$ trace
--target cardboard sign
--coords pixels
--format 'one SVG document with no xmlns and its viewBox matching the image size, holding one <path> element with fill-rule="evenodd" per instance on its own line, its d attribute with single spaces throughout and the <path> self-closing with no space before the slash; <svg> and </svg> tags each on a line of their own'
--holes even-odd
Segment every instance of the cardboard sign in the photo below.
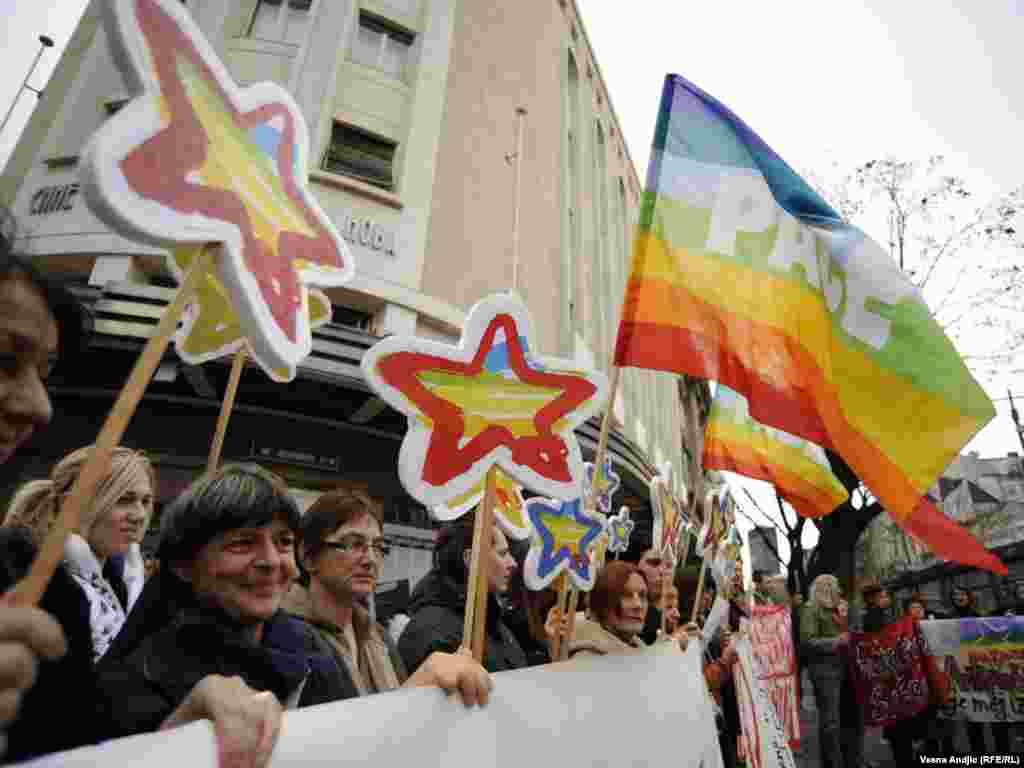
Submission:
<svg viewBox="0 0 1024 768">
<path fill-rule="evenodd" d="M 954 687 L 954 696 L 950 704 L 939 710 L 939 716 L 948 719 L 964 719 L 976 722 L 1024 722 L 1024 617 L 993 617 L 989 618 L 931 621 L 920 622 L 920 627 L 929 652 L 949 676 Z"/>
<path fill-rule="evenodd" d="M 850 646 L 850 666 L 859 705 L 864 713 L 865 725 L 873 727 L 884 727 L 913 716 L 928 707 L 928 685 L 924 665 L 925 647 L 919 630 L 911 616 L 885 626 L 880 632 L 868 634 L 852 631 Z"/>
<path fill-rule="evenodd" d="M 574 586 L 581 591 L 588 591 L 593 588 L 597 574 L 590 553 L 604 529 L 604 521 L 595 513 L 584 510 L 582 498 L 566 502 L 535 497 L 525 502 L 532 529 L 531 543 L 523 568 L 524 582 L 529 589 L 539 591 L 550 585 L 562 572 L 568 573 Z"/>
<path fill-rule="evenodd" d="M 419 768 L 519 768 L 525 766 L 639 766 L 685 768 L 712 768 L 721 761 L 711 704 L 702 673 L 700 648 L 695 643 L 682 655 L 675 644 L 666 643 L 646 654 L 585 658 L 494 675 L 495 686 L 487 708 L 467 710 L 456 697 L 430 688 L 404 689 L 287 713 L 270 768 L 352 768 L 368 766 L 415 766 Z M 192 725 L 50 756 L 31 763 L 38 768 L 132 768 L 143 765 L 147 768 L 218 768 L 212 726 L 205 721 Z"/>
<path fill-rule="evenodd" d="M 309 284 L 325 287 L 343 285 L 355 271 L 347 246 L 308 188 L 308 131 L 300 111 L 285 88 L 270 82 L 239 88 L 179 0 L 105 0 L 104 21 L 114 57 L 135 97 L 101 126 L 83 151 L 81 166 L 82 191 L 88 205 L 108 227 L 134 240 L 167 247 L 223 243 L 223 252 L 216 273 L 200 293 L 178 342 L 196 335 L 185 359 L 198 361 L 236 350 L 243 330 L 254 358 L 276 378 L 288 378 L 312 349 Z M 168 266 L 181 280 L 188 253 L 169 259 Z M 324 296 L 318 296 L 312 311 L 314 322 L 323 315 Z M 231 324 L 239 327 L 236 333 L 213 332 Z"/>
<path fill-rule="evenodd" d="M 653 540 L 654 546 L 660 554 L 675 563 L 681 551 L 683 539 L 688 521 L 681 505 L 672 491 L 672 479 L 673 469 L 671 464 L 666 461 L 661 468 L 660 473 L 652 478 L 649 487 L 653 518 Z"/>
<path fill-rule="evenodd" d="M 800 724 L 799 680 L 797 676 L 796 659 L 794 650 L 791 613 L 787 606 L 753 606 L 750 628 L 755 673 L 765 689 L 776 710 L 791 748 L 798 749 L 801 737 Z"/>
<path fill-rule="evenodd" d="M 608 394 L 608 379 L 598 371 L 579 371 L 571 361 L 534 358 L 529 349 L 531 322 L 525 303 L 515 294 L 495 294 L 480 301 L 469 310 L 458 347 L 413 336 L 392 336 L 381 341 L 365 353 L 361 364 L 368 383 L 384 401 L 407 416 L 409 427 L 399 453 L 399 476 L 408 493 L 429 508 L 450 503 L 482 482 L 490 468 L 496 465 L 519 483 L 545 496 L 568 500 L 580 497 L 583 480 L 583 461 L 574 430 L 603 407 Z"/>
<path fill-rule="evenodd" d="M 531 531 L 530 523 L 527 514 L 521 486 L 499 469 L 496 473 L 495 505 L 494 510 L 497 522 L 506 535 L 518 540 L 523 540 L 529 538 Z M 469 491 L 457 497 L 448 503 L 434 507 L 431 511 L 433 517 L 437 520 L 444 522 L 456 519 L 478 506 L 484 497 L 484 482 L 480 482 Z"/>
<path fill-rule="evenodd" d="M 741 754 L 746 755 L 749 768 L 795 768 L 795 763 L 784 729 L 768 692 L 755 671 L 751 641 L 749 637 L 741 636 L 736 644 L 738 659 L 734 667 L 734 679 L 742 729 Z"/>
</svg>

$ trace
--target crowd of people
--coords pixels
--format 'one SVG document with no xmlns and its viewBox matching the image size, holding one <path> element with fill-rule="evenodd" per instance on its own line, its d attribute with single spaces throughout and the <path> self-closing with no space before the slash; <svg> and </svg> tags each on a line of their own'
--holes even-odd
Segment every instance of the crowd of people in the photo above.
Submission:
<svg viewBox="0 0 1024 768">
<path fill-rule="evenodd" d="M 162 513 L 155 562 L 144 562 L 140 545 L 151 522 L 157 485 L 154 467 L 142 452 L 117 447 L 38 607 L 15 606 L 9 590 L 25 576 L 93 449 L 85 446 L 57 462 L 47 478 L 29 482 L 15 493 L 0 528 L 0 675 L 0 716 L 5 760 L 12 761 L 207 719 L 214 723 L 222 765 L 266 765 L 285 710 L 369 695 L 407 686 L 432 686 L 459 697 L 468 706 L 486 706 L 495 683 L 490 673 L 550 663 L 555 635 L 566 635 L 567 658 L 642 653 L 654 642 L 703 643 L 705 679 L 714 699 L 725 768 L 737 766 L 740 719 L 731 672 L 737 658 L 735 640 L 748 605 L 768 600 L 757 578 L 752 601 L 743 596 L 741 569 L 737 568 L 725 618 L 709 636 L 702 631 L 714 600 L 714 587 L 702 593 L 638 532 L 628 553 L 602 567 L 579 619 L 559 615 L 554 589 L 531 593 L 522 582 L 523 544 L 509 541 L 497 525 L 491 531 L 485 654 L 480 664 L 467 651 L 462 637 L 474 520 L 471 513 L 441 529 L 437 538 L 433 569 L 414 587 L 407 621 L 392 634 L 376 622 L 370 605 L 388 548 L 380 506 L 365 493 L 344 488 L 325 493 L 302 515 L 283 480 L 257 465 L 229 465 L 198 478 Z M 16 477 L 19 449 L 53 419 L 45 379 L 55 365 L 72 364 L 87 329 L 87 317 L 65 290 L 4 247 L 0 264 L 0 462 Z M 861 768 L 864 725 L 847 677 L 848 609 L 835 576 L 821 575 L 812 583 L 806 604 L 798 593 L 793 599 L 794 638 L 801 667 L 809 673 L 819 713 L 822 764 L 834 768 Z M 937 728 L 934 710 L 885 731 L 900 764 L 931 738 L 937 750 L 952 751 L 950 727 Z M 895 619 L 889 594 L 875 584 L 864 591 L 864 629 L 873 632 Z M 978 616 L 971 593 L 954 591 L 952 615 Z M 1010 752 L 1012 725 L 991 728 L 996 749 Z M 983 725 L 966 724 L 971 750 L 986 752 Z M 916 595 L 904 607 L 916 619 L 925 619 L 925 601 Z"/>
</svg>

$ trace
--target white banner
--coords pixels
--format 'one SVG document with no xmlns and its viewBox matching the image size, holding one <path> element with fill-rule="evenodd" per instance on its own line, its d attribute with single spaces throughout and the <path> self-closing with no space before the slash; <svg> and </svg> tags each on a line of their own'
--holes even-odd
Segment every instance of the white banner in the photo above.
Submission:
<svg viewBox="0 0 1024 768">
<path fill-rule="evenodd" d="M 747 757 L 747 763 L 750 768 L 795 768 L 794 759 L 778 714 L 765 687 L 754 671 L 752 646 L 749 638 L 745 633 L 736 642 L 738 660 L 734 667 L 734 678 L 743 734 L 743 751 Z"/>
<path fill-rule="evenodd" d="M 684 657 L 674 643 L 661 643 L 647 655 L 590 658 L 497 674 L 491 700 L 487 708 L 467 710 L 457 697 L 446 698 L 438 689 L 401 690 L 287 713 L 271 768 L 342 768 L 360 766 L 414 766 L 418 768 L 506 768 L 605 765 L 709 768 L 720 761 L 714 718 L 704 682 L 699 644 L 693 642 Z M 213 728 L 205 722 L 169 731 L 110 742 L 104 745 L 53 755 L 24 765 L 70 768 L 84 767 L 217 768 Z"/>
</svg>

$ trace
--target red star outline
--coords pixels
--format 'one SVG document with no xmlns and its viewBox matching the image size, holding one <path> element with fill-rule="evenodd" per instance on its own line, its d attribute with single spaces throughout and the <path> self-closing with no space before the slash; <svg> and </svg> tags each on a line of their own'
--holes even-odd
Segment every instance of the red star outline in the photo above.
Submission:
<svg viewBox="0 0 1024 768">
<path fill-rule="evenodd" d="M 563 483 L 571 482 L 573 478 L 568 460 L 569 449 L 565 438 L 553 429 L 554 424 L 597 394 L 597 387 L 584 376 L 541 371 L 529 366 L 521 344 L 515 319 L 509 313 L 499 313 L 491 319 L 470 362 L 464 363 L 441 356 L 409 351 L 396 352 L 378 359 L 377 370 L 381 379 L 407 397 L 433 425 L 421 473 L 422 481 L 433 486 L 442 486 L 465 472 L 497 448 L 507 445 L 515 463 L 527 467 L 546 479 Z M 534 414 L 533 423 L 538 435 L 517 437 L 506 427 L 491 423 L 460 449 L 459 444 L 466 431 L 462 408 L 430 391 L 417 377 L 421 372 L 436 371 L 473 378 L 482 373 L 487 356 L 500 329 L 505 332 L 510 367 L 520 381 L 528 384 L 562 390 L 561 394 Z"/>
<path fill-rule="evenodd" d="M 345 269 L 344 256 L 314 210 L 310 207 L 295 178 L 295 120 L 286 103 L 268 103 L 248 113 L 239 112 L 199 50 L 173 17 L 169 16 L 154 0 L 135 0 L 135 14 L 171 117 L 167 126 L 129 152 L 120 163 L 124 178 L 135 193 L 184 215 L 197 214 L 236 225 L 242 235 L 242 260 L 260 286 L 260 294 L 276 324 L 290 341 L 297 344 L 296 315 L 302 311 L 302 282 L 292 261 L 298 256 L 311 263 Z M 276 254 L 257 237 L 245 205 L 233 191 L 192 184 L 186 177 L 203 166 L 210 144 L 176 71 L 176 57 L 187 56 L 224 103 L 237 126 L 244 131 L 280 116 L 284 124 L 276 169 L 291 202 L 300 210 L 307 225 L 318 235 L 313 239 L 296 232 L 280 231 Z M 274 280 L 280 285 L 280 294 L 271 287 Z"/>
</svg>

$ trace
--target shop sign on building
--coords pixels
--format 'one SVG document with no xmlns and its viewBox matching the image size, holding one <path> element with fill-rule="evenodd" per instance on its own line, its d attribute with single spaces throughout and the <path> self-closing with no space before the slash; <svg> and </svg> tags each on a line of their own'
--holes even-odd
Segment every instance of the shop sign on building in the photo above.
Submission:
<svg viewBox="0 0 1024 768">
<path fill-rule="evenodd" d="M 262 446 L 253 441 L 251 448 L 251 458 L 259 461 L 279 463 L 326 471 L 337 472 L 340 468 L 340 457 L 336 456 L 317 454 L 301 451 L 269 446 Z"/>
<path fill-rule="evenodd" d="M 381 224 L 369 216 L 354 215 L 350 212 L 344 210 L 336 223 L 341 234 L 350 244 L 363 247 L 376 252 L 381 253 L 391 258 L 396 258 L 396 240 L 394 230 Z"/>
</svg>

